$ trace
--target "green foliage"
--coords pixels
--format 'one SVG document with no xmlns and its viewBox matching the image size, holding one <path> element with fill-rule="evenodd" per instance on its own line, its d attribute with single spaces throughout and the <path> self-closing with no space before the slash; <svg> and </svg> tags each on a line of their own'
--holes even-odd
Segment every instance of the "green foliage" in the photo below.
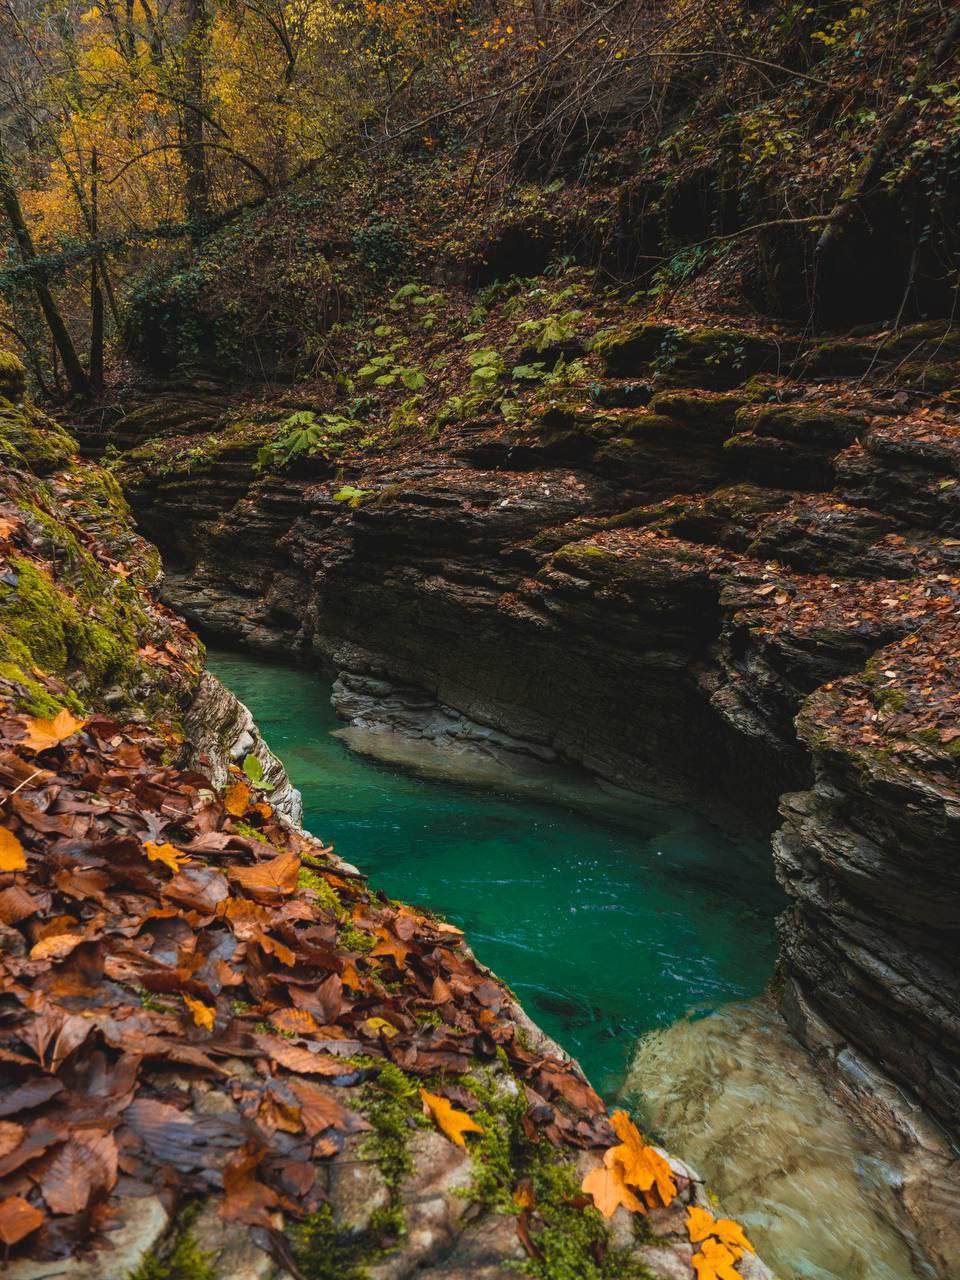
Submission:
<svg viewBox="0 0 960 1280">
<path fill-rule="evenodd" d="M 593 1206 L 582 1207 L 579 1181 L 572 1165 L 548 1142 L 531 1143 L 522 1125 L 527 1106 L 522 1091 L 508 1092 L 488 1073 L 466 1077 L 463 1082 L 483 1105 L 474 1117 L 484 1130 L 469 1146 L 474 1171 L 467 1195 L 490 1211 L 511 1215 L 518 1213 L 513 1195 L 521 1178 L 529 1178 L 535 1195 L 529 1225 L 530 1234 L 543 1257 L 528 1259 L 521 1270 L 542 1280 L 650 1280 L 648 1271 L 629 1257 L 629 1250 L 612 1249 L 603 1219 Z"/>
<path fill-rule="evenodd" d="M 377 276 L 383 277 L 392 275 L 408 261 L 410 256 L 409 238 L 401 225 L 394 217 L 371 219 L 353 234 L 352 241 L 353 247 L 363 265 Z"/>
<path fill-rule="evenodd" d="M 559 314 L 552 313 L 541 319 L 530 319 L 517 326 L 519 332 L 536 334 L 535 343 L 537 352 L 541 352 L 554 345 L 572 340 L 575 336 L 576 323 L 584 314 L 582 310 L 574 309 Z"/>
<path fill-rule="evenodd" d="M 477 390 L 487 390 L 496 384 L 504 372 L 505 366 L 502 358 L 494 348 L 483 348 L 468 355 L 467 362 L 471 369 L 470 386 Z"/>
<path fill-rule="evenodd" d="M 264 775 L 263 765 L 258 757 L 249 752 L 244 758 L 242 765 L 243 770 L 247 777 L 254 785 L 264 789 L 272 789 L 272 785 L 267 782 Z"/>
<path fill-rule="evenodd" d="M 381 355 L 372 358 L 358 370 L 357 377 L 361 383 L 381 387 L 389 387 L 395 385 L 398 381 L 409 390 L 418 391 L 426 385 L 426 375 L 417 366 L 405 366 L 397 364 L 393 355 Z"/>
<path fill-rule="evenodd" d="M 365 1280 L 367 1273 L 366 1263 L 375 1252 L 366 1236 L 335 1228 L 332 1209 L 329 1204 L 323 1204 L 316 1213 L 290 1228 L 289 1237 L 297 1265 L 305 1280 Z"/>
<path fill-rule="evenodd" d="M 281 469 L 296 459 L 307 456 L 321 456 L 328 460 L 342 452 L 346 444 L 342 437 L 355 430 L 357 424 L 350 419 L 334 413 L 323 413 L 319 421 L 313 411 L 298 411 L 288 416 L 280 425 L 283 434 L 276 437 L 261 448 L 257 454 L 256 470 Z"/>
<path fill-rule="evenodd" d="M 370 495 L 373 491 L 359 488 L 349 485 L 344 485 L 331 497 L 334 502 L 343 503 L 352 509 L 358 508 L 365 497 Z"/>
</svg>

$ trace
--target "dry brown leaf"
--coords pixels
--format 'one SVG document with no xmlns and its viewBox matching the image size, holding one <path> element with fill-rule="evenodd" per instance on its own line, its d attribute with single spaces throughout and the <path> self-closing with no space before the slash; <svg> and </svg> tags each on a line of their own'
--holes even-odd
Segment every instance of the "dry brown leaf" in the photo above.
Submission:
<svg viewBox="0 0 960 1280">
<path fill-rule="evenodd" d="M 421 1088 L 420 1095 L 426 1109 L 446 1136 L 459 1147 L 466 1147 L 464 1134 L 469 1132 L 484 1133 L 483 1129 L 469 1114 L 456 1108 L 444 1097 L 430 1093 Z"/>
<path fill-rule="evenodd" d="M 26 1131 L 22 1125 L 8 1121 L 0 1121 L 0 1158 L 7 1156 L 19 1147 Z"/>
<path fill-rule="evenodd" d="M 44 937 L 33 946 L 29 954 L 31 960 L 60 960 L 72 953 L 84 940 L 84 935 L 79 933 L 63 932 Z"/>
<path fill-rule="evenodd" d="M 311 1013 L 306 1009 L 284 1008 L 273 1012 L 269 1016 L 269 1022 L 283 1032 L 305 1035 L 317 1031 L 319 1025 Z"/>
<path fill-rule="evenodd" d="M 231 867 L 228 872 L 229 876 L 255 897 L 270 900 L 296 892 L 301 859 L 295 852 L 280 853 L 276 858 L 248 867 Z"/>
<path fill-rule="evenodd" d="M 0 827 L 0 872 L 11 872 L 23 870 L 27 865 L 24 849 L 18 837 L 6 827 Z"/>
</svg>

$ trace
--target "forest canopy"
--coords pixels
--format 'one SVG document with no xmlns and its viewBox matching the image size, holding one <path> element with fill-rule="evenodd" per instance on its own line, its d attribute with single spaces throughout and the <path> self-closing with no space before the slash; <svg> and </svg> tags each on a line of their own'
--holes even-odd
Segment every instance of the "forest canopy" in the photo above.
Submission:
<svg viewBox="0 0 960 1280">
<path fill-rule="evenodd" d="M 956 287 L 956 267 L 944 209 L 960 181 L 960 99 L 955 76 L 960 19 L 940 0 L 789 3 L 784 0 L 642 0 L 511 0 L 506 4 L 444 0 L 106 0 L 4 0 L 0 12 L 0 171 L 8 241 L 0 325 L 25 356 L 41 389 L 84 393 L 102 383 L 103 345 L 123 333 L 125 302 L 149 258 L 152 265 L 289 190 L 348 189 L 344 174 L 366 174 L 363 198 L 373 224 L 392 214 L 380 191 L 413 158 L 441 216 L 455 223 L 480 209 L 502 208 L 523 186 L 603 189 L 607 207 L 575 254 L 608 260 L 625 280 L 663 269 L 690 275 L 711 259 L 703 244 L 757 227 L 784 229 L 803 280 L 770 284 L 783 311 L 795 307 L 807 287 L 815 241 L 831 240 L 866 198 L 897 205 L 868 215 L 881 228 L 893 217 L 912 228 L 893 256 L 916 287 L 936 280 L 934 307 L 947 312 Z M 654 243 L 637 229 L 651 211 L 665 214 Z"/>
</svg>

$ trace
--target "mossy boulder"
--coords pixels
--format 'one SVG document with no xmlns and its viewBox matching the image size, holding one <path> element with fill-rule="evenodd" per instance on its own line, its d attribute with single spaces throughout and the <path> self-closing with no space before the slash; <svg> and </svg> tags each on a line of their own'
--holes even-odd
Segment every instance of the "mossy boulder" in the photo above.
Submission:
<svg viewBox="0 0 960 1280">
<path fill-rule="evenodd" d="M 790 354 L 778 339 L 741 330 L 721 327 L 684 328 L 652 322 L 645 322 L 601 338 L 593 349 L 602 356 L 607 374 L 629 377 L 653 373 L 661 385 L 733 388 L 757 373 L 778 371 Z"/>
<path fill-rule="evenodd" d="M 21 399 L 25 393 L 27 374 L 26 368 L 21 360 L 14 353 L 7 351 L 0 351 L 0 396 L 13 401 Z"/>
<path fill-rule="evenodd" d="M 759 436 L 794 442 L 809 447 L 844 448 L 856 441 L 868 425 L 867 418 L 861 413 L 818 405 L 786 404 L 745 405 L 735 414 L 736 428 Z"/>
<path fill-rule="evenodd" d="M 52 419 L 31 405 L 15 404 L 4 392 L 0 383 L 0 461 L 9 467 L 27 468 L 38 475 L 46 475 L 65 465 L 77 454 L 78 448 L 74 438 Z"/>
<path fill-rule="evenodd" d="M 738 411 L 750 402 L 750 398 L 745 392 L 716 392 L 695 389 L 663 391 L 656 394 L 650 402 L 650 413 L 666 416 L 696 427 L 715 431 L 719 434 L 726 433 L 733 427 Z"/>
</svg>

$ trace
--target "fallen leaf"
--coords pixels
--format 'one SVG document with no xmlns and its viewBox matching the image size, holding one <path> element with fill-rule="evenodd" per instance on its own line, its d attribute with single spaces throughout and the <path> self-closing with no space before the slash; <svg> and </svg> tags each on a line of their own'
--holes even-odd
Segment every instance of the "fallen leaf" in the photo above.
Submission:
<svg viewBox="0 0 960 1280">
<path fill-rule="evenodd" d="M 83 934 L 77 933 L 64 932 L 45 937 L 39 941 L 30 949 L 30 960 L 60 960 L 72 953 L 85 939 Z"/>
<path fill-rule="evenodd" d="M 592 1198 L 595 1206 L 605 1218 L 610 1218 L 621 1205 L 631 1212 L 645 1212 L 645 1206 L 627 1186 L 623 1178 L 622 1166 L 614 1162 L 609 1166 L 605 1164 L 590 1171 L 583 1179 L 581 1189 Z"/>
<path fill-rule="evenodd" d="M 0 1121 L 0 1158 L 8 1155 L 19 1147 L 23 1139 L 25 1131 L 22 1125 L 7 1121 Z"/>
<path fill-rule="evenodd" d="M 209 1031 L 214 1029 L 216 1014 L 216 1008 L 207 1005 L 202 1001 L 183 993 L 182 998 L 188 1009 L 195 1024 Z"/>
<path fill-rule="evenodd" d="M 610 1117 L 615 1133 L 621 1138 L 621 1145 L 610 1149 L 605 1156 L 605 1162 L 618 1163 L 622 1166 L 624 1182 L 646 1193 L 655 1187 L 664 1207 L 668 1206 L 676 1196 L 677 1190 L 669 1164 L 659 1153 L 646 1144 L 626 1111 L 618 1110 Z"/>
<path fill-rule="evenodd" d="M 730 1249 L 712 1238 L 708 1238 L 704 1241 L 700 1251 L 692 1256 L 691 1263 L 696 1272 L 699 1280 L 743 1280 L 735 1268 L 735 1258 Z"/>
<path fill-rule="evenodd" d="M 743 1251 L 755 1252 L 754 1247 L 746 1236 L 742 1226 L 734 1220 L 725 1218 L 717 1219 L 707 1210 L 692 1205 L 688 1210 L 687 1225 L 688 1235 L 691 1242 L 697 1243 L 713 1236 L 730 1248 L 736 1258 L 741 1257 Z"/>
<path fill-rule="evenodd" d="M 45 1158 L 42 1168 L 32 1175 L 38 1181 L 45 1201 L 52 1212 L 60 1214 L 75 1214 L 85 1209 L 93 1192 L 102 1188 L 110 1189 L 116 1179 L 116 1147 L 112 1135 L 90 1134 L 81 1139 L 79 1135 L 72 1136 L 49 1159 Z"/>
<path fill-rule="evenodd" d="M 319 1025 L 311 1013 L 304 1009 L 287 1008 L 274 1011 L 268 1016 L 271 1024 L 281 1031 L 301 1035 L 306 1035 L 316 1031 Z"/>
<path fill-rule="evenodd" d="M 10 872 L 24 870 L 27 865 L 26 858 L 22 844 L 16 835 L 5 827 L 0 827 L 0 872 Z"/>
<path fill-rule="evenodd" d="M 360 1024 L 360 1029 L 372 1036 L 376 1036 L 381 1033 L 386 1039 L 390 1039 L 398 1034 L 398 1029 L 385 1019 L 381 1017 L 370 1017 Z"/>
<path fill-rule="evenodd" d="M 160 861 L 175 873 L 179 872 L 182 863 L 187 859 L 171 843 L 156 844 L 146 840 L 144 846 L 148 859 L 152 861 Z"/>
<path fill-rule="evenodd" d="M 38 752 L 48 749 L 58 744 L 71 736 L 84 726 L 85 720 L 76 718 L 64 707 L 53 720 L 33 717 L 26 720 L 27 733 L 23 741 L 24 746 Z"/>
<path fill-rule="evenodd" d="M 250 786 L 242 780 L 237 780 L 228 787 L 225 793 L 224 802 L 226 810 L 231 816 L 240 817 L 245 813 L 250 801 L 252 792 Z"/>
<path fill-rule="evenodd" d="M 535 1195 L 532 1183 L 529 1178 L 523 1178 L 518 1184 L 513 1193 L 513 1200 L 521 1210 L 528 1210 L 533 1208 L 535 1203 Z"/>
<path fill-rule="evenodd" d="M 45 1214 L 20 1196 L 12 1196 L 0 1202 L 0 1240 L 7 1246 L 14 1245 L 38 1228 L 45 1221 Z"/>
<path fill-rule="evenodd" d="M 380 939 L 376 946 L 369 953 L 371 957 L 384 956 L 392 956 L 399 967 L 403 967 L 410 949 L 405 942 L 385 927 L 377 927 L 376 932 Z"/>
<path fill-rule="evenodd" d="M 446 1098 L 431 1093 L 421 1088 L 420 1095 L 425 1106 L 443 1132 L 452 1142 L 461 1147 L 467 1146 L 463 1134 L 470 1132 L 483 1133 L 483 1128 L 468 1114 L 455 1108 Z"/>
<path fill-rule="evenodd" d="M 296 892 L 301 859 L 295 852 L 285 852 L 268 861 L 256 864 L 250 867 L 231 867 L 228 873 L 230 877 L 251 893 L 254 897 L 269 900 Z"/>
</svg>

